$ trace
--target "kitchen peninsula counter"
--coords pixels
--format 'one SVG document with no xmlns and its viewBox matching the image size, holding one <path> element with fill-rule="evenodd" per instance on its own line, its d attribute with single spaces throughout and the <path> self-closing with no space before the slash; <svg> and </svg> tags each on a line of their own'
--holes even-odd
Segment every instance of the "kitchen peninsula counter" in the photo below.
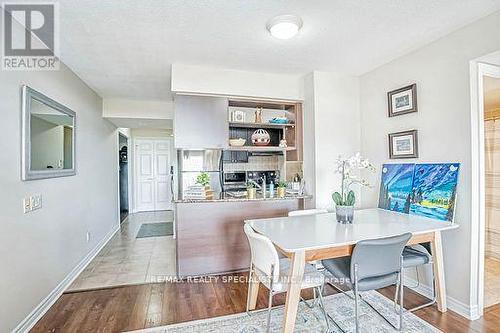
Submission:
<svg viewBox="0 0 500 333">
<path fill-rule="evenodd" d="M 258 197 L 254 199 L 228 197 L 224 196 L 208 200 L 194 199 L 179 200 L 175 201 L 175 214 L 177 270 L 180 277 L 214 274 L 248 269 L 250 261 L 250 253 L 247 239 L 243 231 L 244 221 L 250 219 L 267 218 L 287 216 L 289 211 L 304 209 L 307 201 L 311 199 L 310 195 L 290 195 L 283 198 L 266 198 Z"/>
<path fill-rule="evenodd" d="M 182 199 L 173 201 L 176 203 L 202 203 L 225 202 L 238 202 L 261 201 L 281 201 L 286 200 L 307 199 L 312 199 L 312 195 L 287 195 L 283 198 L 275 197 L 265 197 L 258 196 L 252 199 L 245 197 L 238 197 L 222 195 L 220 197 L 212 199 Z"/>
</svg>

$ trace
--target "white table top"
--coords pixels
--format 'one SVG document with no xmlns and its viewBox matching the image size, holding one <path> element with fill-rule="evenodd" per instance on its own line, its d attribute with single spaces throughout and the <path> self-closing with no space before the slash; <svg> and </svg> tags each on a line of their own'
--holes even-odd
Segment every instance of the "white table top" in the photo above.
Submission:
<svg viewBox="0 0 500 333">
<path fill-rule="evenodd" d="M 389 237 L 409 232 L 415 235 L 436 231 L 440 231 L 458 228 L 458 225 L 450 223 L 419 216 L 399 213 L 375 208 L 375 209 L 355 210 L 353 224 L 341 224 L 337 222 L 335 213 L 322 214 L 316 215 L 247 220 L 245 222 L 250 224 L 255 231 L 267 237 L 276 245 L 288 252 L 293 252 L 301 250 L 309 250 L 356 244 L 359 240 Z"/>
</svg>

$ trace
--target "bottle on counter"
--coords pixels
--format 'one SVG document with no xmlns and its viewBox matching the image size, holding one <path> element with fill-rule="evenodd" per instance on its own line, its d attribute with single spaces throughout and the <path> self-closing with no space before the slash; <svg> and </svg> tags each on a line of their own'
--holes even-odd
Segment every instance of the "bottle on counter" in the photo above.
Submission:
<svg viewBox="0 0 500 333">
<path fill-rule="evenodd" d="M 274 198 L 275 190 L 274 188 L 275 186 L 274 182 L 271 182 L 269 185 L 269 196 L 270 198 Z"/>
<path fill-rule="evenodd" d="M 292 184 L 292 190 L 294 191 L 298 191 L 300 190 L 301 182 L 301 178 L 299 174 L 298 173 L 294 176 Z"/>
</svg>

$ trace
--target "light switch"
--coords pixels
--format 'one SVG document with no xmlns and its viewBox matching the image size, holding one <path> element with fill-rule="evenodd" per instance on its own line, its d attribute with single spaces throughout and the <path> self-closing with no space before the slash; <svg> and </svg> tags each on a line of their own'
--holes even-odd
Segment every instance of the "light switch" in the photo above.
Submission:
<svg viewBox="0 0 500 333">
<path fill-rule="evenodd" d="M 31 211 L 32 210 L 31 201 L 31 197 L 27 197 L 23 199 L 23 210 L 25 214 Z"/>
<path fill-rule="evenodd" d="M 38 194 L 31 196 L 31 210 L 35 210 L 43 208 L 42 207 L 42 198 L 41 194 Z"/>
</svg>

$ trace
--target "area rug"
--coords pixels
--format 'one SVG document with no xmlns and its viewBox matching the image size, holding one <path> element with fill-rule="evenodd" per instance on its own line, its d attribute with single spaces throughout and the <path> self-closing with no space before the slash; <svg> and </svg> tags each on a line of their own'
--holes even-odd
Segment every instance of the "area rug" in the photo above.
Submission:
<svg viewBox="0 0 500 333">
<path fill-rule="evenodd" d="M 250 316 L 244 313 L 182 323 L 135 331 L 135 333 L 199 333 L 260 333 L 266 331 L 266 310 L 253 311 Z M 343 294 L 335 294 L 324 298 L 325 308 L 330 315 L 345 332 L 355 332 L 354 311 L 354 300 Z M 326 332 L 326 325 L 323 315 L 318 307 L 311 309 L 301 302 L 298 311 L 294 333 L 313 332 Z M 360 316 L 361 332 L 398 332 L 364 302 L 360 302 Z M 397 327 L 400 317 L 394 312 L 394 303 L 377 292 L 371 291 L 362 294 L 365 299 Z M 441 332 L 412 313 L 405 311 L 403 332 L 420 333 Z M 283 315 L 283 306 L 272 308 L 271 323 L 271 332 L 280 332 Z M 329 332 L 340 332 L 332 323 Z"/>
<path fill-rule="evenodd" d="M 148 223 L 142 224 L 137 234 L 136 238 L 157 237 L 165 236 L 169 236 L 173 235 L 173 222 L 163 222 L 161 223 Z"/>
</svg>

